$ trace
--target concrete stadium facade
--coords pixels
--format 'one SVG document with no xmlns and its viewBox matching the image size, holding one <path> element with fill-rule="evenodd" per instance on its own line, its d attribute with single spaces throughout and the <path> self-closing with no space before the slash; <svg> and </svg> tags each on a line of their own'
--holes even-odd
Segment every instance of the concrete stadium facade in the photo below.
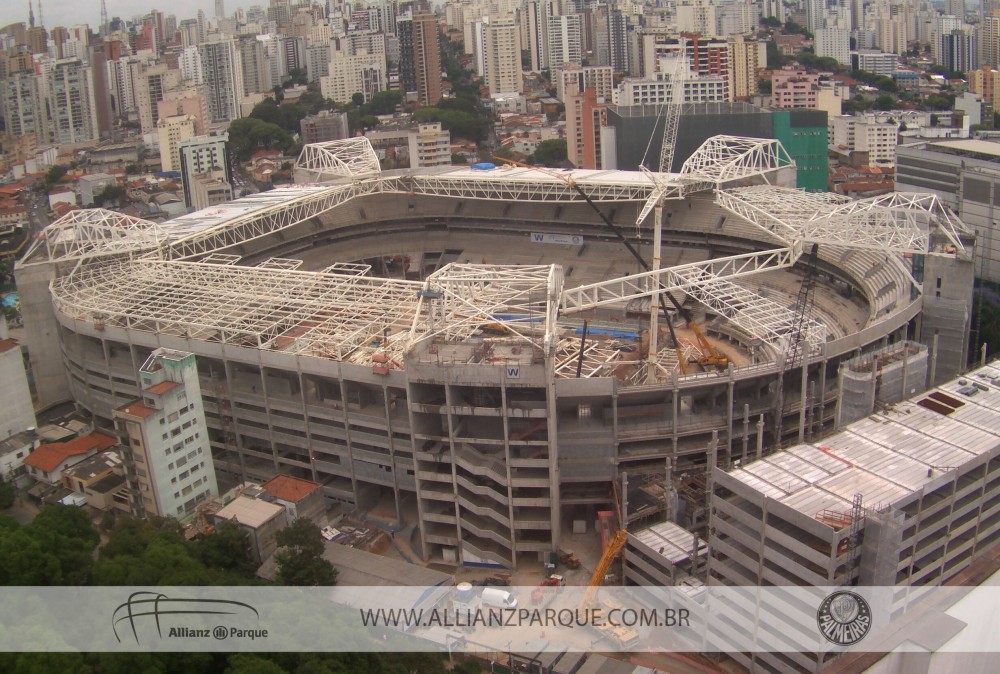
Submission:
<svg viewBox="0 0 1000 674">
<path fill-rule="evenodd" d="M 154 348 L 165 347 L 196 353 L 216 471 L 223 478 L 265 480 L 280 472 L 318 481 L 326 497 L 350 510 L 381 512 L 417 528 L 424 558 L 473 565 L 513 567 L 556 551 L 571 523 L 610 507 L 620 474 L 661 474 L 668 459 L 676 473 L 694 480 L 705 471 L 709 445 L 724 467 L 756 457 L 786 440 L 812 438 L 834 427 L 840 363 L 868 349 L 909 338 L 935 344 L 933 378 L 948 378 L 964 365 L 965 347 L 942 330 L 967 331 L 973 266 L 967 238 L 937 206 L 877 205 L 864 215 L 868 230 L 841 216 L 845 204 L 818 198 L 790 216 L 780 204 L 804 194 L 768 184 L 788 172 L 788 163 L 753 167 L 728 178 L 702 172 L 658 177 L 674 192 L 655 209 L 661 219 L 664 267 L 679 270 L 654 277 L 691 307 L 731 366 L 722 371 L 680 365 L 662 322 L 651 332 L 648 305 L 660 290 L 632 260 L 576 186 L 644 252 L 651 251 L 652 223 L 634 224 L 657 182 L 626 172 L 567 172 L 568 180 L 530 169 L 478 177 L 467 169 L 379 172 L 361 152 L 318 168 L 300 158 L 299 175 L 310 183 L 269 193 L 264 209 L 242 199 L 223 212 L 161 224 L 113 222 L 86 243 L 82 222 L 58 223 L 19 263 L 18 274 L 37 384 L 48 398 L 69 397 L 109 427 L 113 409 L 139 396 L 137 370 Z M 823 334 L 797 362 L 785 363 L 803 273 L 802 246 L 819 240 L 816 288 L 807 322 Z M 802 227 L 789 235 L 719 197 L 736 182 L 743 204 L 772 203 L 790 228 L 822 218 L 850 231 L 844 239 Z M 287 221 L 248 221 L 325 198 L 335 190 L 349 190 L 348 196 Z M 757 267 L 744 275 L 717 260 L 753 260 Z M 687 522 L 697 528 L 705 513 L 690 507 Z M 925 237 L 899 239 L 908 226 Z M 790 256 L 760 257 L 771 250 L 792 251 Z M 339 153 L 350 140 L 323 145 Z M 663 348 L 650 355 L 652 334 Z"/>
</svg>

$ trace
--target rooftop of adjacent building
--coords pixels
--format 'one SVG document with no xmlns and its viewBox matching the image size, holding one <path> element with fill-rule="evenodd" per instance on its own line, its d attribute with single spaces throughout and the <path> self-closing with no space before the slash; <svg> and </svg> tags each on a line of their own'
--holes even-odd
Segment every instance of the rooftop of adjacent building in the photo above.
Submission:
<svg viewBox="0 0 1000 674">
<path fill-rule="evenodd" d="M 628 533 L 635 539 L 664 557 L 668 561 L 675 565 L 690 559 L 695 548 L 699 557 L 706 556 L 708 552 L 707 543 L 679 525 L 668 521 L 655 524 L 647 528 Z"/>
<path fill-rule="evenodd" d="M 92 451 L 103 451 L 117 443 L 116 439 L 99 432 L 94 432 L 66 442 L 58 442 L 43 444 L 23 460 L 25 464 L 47 472 L 53 471 L 63 462 L 72 456 L 85 455 Z"/>
<path fill-rule="evenodd" d="M 19 344 L 17 340 L 13 338 L 7 338 L 0 341 L 0 354 L 10 351 L 16 348 L 19 348 Z"/>
<path fill-rule="evenodd" d="M 104 473 L 109 470 L 113 470 L 122 464 L 122 459 L 118 452 L 112 449 L 95 455 L 84 460 L 65 470 L 65 474 L 73 476 L 84 480 L 96 477 Z"/>
<path fill-rule="evenodd" d="M 233 520 L 244 526 L 258 529 L 285 511 L 283 507 L 265 500 L 240 495 L 216 513 L 216 518 L 232 521 Z"/>
<path fill-rule="evenodd" d="M 279 474 L 264 484 L 263 488 L 267 493 L 275 498 L 290 502 L 297 502 L 314 492 L 320 488 L 320 484 L 312 481 L 294 477 L 289 475 Z"/>
<path fill-rule="evenodd" d="M 176 382 L 170 381 L 164 381 L 147 388 L 145 391 L 154 395 L 162 395 L 181 385 Z"/>
<path fill-rule="evenodd" d="M 851 424 L 841 431 L 817 443 L 800 444 L 731 471 L 729 475 L 768 497 L 810 517 L 822 517 L 826 513 L 850 514 L 854 495 L 861 493 L 865 507 L 874 508 L 892 505 L 921 490 L 933 490 L 953 471 L 987 453 L 1000 448 L 1000 367 L 999 363 L 984 367 Z"/>
<path fill-rule="evenodd" d="M 158 410 L 146 406 L 142 400 L 137 400 L 115 409 L 122 415 L 143 419 L 158 412 Z"/>
<path fill-rule="evenodd" d="M 10 453 L 22 450 L 27 446 L 34 444 L 38 439 L 37 432 L 26 430 L 12 435 L 4 440 L 0 441 L 0 457 Z"/>
</svg>

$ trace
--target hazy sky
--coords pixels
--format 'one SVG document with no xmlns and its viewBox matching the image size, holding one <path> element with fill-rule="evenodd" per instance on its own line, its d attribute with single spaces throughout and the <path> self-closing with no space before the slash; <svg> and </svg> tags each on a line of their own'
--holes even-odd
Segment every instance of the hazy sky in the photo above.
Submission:
<svg viewBox="0 0 1000 674">
<path fill-rule="evenodd" d="M 147 13 L 153 9 L 158 9 L 166 15 L 173 14 L 177 16 L 178 21 L 187 18 L 195 18 L 198 10 L 202 8 L 208 18 L 214 17 L 215 6 L 213 0 L 141 0 L 137 2 L 126 0 L 106 0 L 109 19 L 117 16 L 126 19 Z M 44 22 L 48 29 L 58 25 L 69 26 L 86 23 L 96 30 L 100 22 L 100 0 L 42 0 Z M 28 0 L 0 0 L 0 26 L 22 21 L 28 23 Z M 238 7 L 247 7 L 254 4 L 267 6 L 268 0 L 225 0 L 225 13 L 230 16 Z M 36 25 L 38 21 L 37 3 L 35 9 Z M 38 0 L 30 0 L 36 4 Z"/>
</svg>

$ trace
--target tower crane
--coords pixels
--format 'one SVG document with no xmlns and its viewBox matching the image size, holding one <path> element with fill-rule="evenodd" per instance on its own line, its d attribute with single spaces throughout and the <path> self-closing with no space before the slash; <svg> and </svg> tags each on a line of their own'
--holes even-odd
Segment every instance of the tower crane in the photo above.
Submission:
<svg viewBox="0 0 1000 674">
<path fill-rule="evenodd" d="M 530 165 L 507 158 L 495 156 L 495 160 L 526 168 L 536 170 L 556 178 L 575 190 L 598 215 L 606 226 L 626 248 L 629 252 L 640 265 L 644 271 L 650 271 L 651 267 L 626 237 L 619 227 L 615 225 L 593 201 L 587 193 L 571 177 L 550 169 Z M 684 360 L 680 343 L 676 336 L 672 323 L 668 322 L 668 327 L 682 373 L 686 374 Z M 660 291 L 657 295 L 660 310 L 667 316 L 668 312 L 664 295 L 669 296 L 676 308 L 680 306 L 675 299 L 660 286 Z M 654 346 L 656 342 L 655 335 L 650 335 L 650 344 Z"/>
</svg>

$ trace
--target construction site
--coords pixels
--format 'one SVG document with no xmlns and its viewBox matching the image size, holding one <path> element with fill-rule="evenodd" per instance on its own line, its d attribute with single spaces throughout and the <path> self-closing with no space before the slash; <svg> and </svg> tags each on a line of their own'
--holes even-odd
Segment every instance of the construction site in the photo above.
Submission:
<svg viewBox="0 0 1000 674">
<path fill-rule="evenodd" d="M 53 224 L 30 247 L 16 270 L 35 386 L 43 404 L 67 398 L 110 428 L 114 409 L 138 396 L 137 370 L 153 349 L 163 346 L 196 354 L 217 479 L 227 485 L 288 475 L 318 482 L 328 507 L 347 516 L 378 519 L 407 534 L 409 548 L 425 563 L 516 572 L 556 564 L 571 549 L 585 562 L 580 581 L 625 549 L 624 582 L 772 582 L 755 571 L 731 568 L 704 548 L 733 546 L 738 535 L 710 522 L 733 500 L 753 501 L 748 475 L 805 443 L 832 467 L 846 467 L 827 435 L 960 373 L 967 362 L 967 335 L 973 273 L 973 237 L 933 195 L 899 193 L 859 201 L 793 189 L 795 166 L 777 141 L 715 136 L 685 162 L 680 172 L 562 170 L 500 165 L 385 171 L 364 137 L 306 146 L 295 167 L 297 183 L 157 224 L 98 209 L 75 211 Z M 804 514 L 825 550 L 821 564 L 787 582 L 848 582 L 836 547 L 852 526 L 815 518 L 816 511 Z M 632 550 L 647 561 L 630 566 L 626 530 L 637 534 Z M 845 511 L 840 500 L 819 510 Z"/>
</svg>

